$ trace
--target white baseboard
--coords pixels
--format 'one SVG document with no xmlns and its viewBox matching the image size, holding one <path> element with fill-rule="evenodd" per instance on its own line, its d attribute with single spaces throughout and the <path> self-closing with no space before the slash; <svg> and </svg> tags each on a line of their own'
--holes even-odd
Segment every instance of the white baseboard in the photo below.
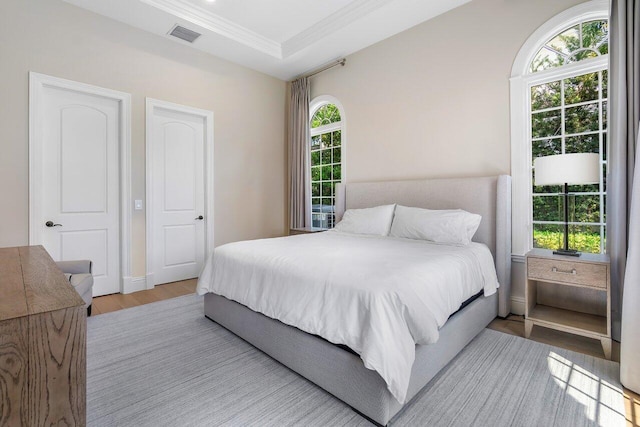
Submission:
<svg viewBox="0 0 640 427">
<path fill-rule="evenodd" d="M 511 313 L 513 314 L 520 315 L 524 315 L 525 313 L 525 300 L 523 297 L 513 296 L 511 298 Z"/>
<path fill-rule="evenodd" d="M 146 277 L 142 276 L 143 277 L 127 277 L 123 278 L 123 285 L 122 294 L 127 294 L 140 291 L 147 289 L 147 283 Z"/>
<path fill-rule="evenodd" d="M 155 287 L 154 276 L 153 278 L 153 273 L 148 273 L 146 276 L 146 287 L 145 289 L 149 290 L 154 288 Z"/>
</svg>

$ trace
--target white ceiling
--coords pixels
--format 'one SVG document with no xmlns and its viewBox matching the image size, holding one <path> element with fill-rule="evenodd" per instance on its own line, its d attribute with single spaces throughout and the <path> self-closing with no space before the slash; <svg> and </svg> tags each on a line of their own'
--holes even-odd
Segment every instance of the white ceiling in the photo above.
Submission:
<svg viewBox="0 0 640 427">
<path fill-rule="evenodd" d="M 470 1 L 466 0 L 214 0 L 64 0 L 70 3 L 248 67 L 285 80 L 289 80 L 332 61 L 357 51 Z M 166 34 L 176 25 L 180 25 L 202 34 L 192 45 Z"/>
</svg>

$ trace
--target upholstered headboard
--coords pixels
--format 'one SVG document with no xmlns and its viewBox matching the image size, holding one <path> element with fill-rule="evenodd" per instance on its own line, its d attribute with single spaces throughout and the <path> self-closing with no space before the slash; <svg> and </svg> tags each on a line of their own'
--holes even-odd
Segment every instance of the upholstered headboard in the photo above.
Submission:
<svg viewBox="0 0 640 427">
<path fill-rule="evenodd" d="M 336 191 L 336 220 L 340 220 L 345 210 L 352 208 L 363 208 L 395 203 L 407 206 L 431 209 L 454 209 L 459 208 L 482 216 L 482 220 L 473 240 L 487 245 L 494 256 L 498 278 L 500 285 L 498 314 L 503 317 L 510 313 L 511 300 L 511 177 L 506 175 L 497 176 L 470 178 L 452 178 L 339 184 Z"/>
</svg>

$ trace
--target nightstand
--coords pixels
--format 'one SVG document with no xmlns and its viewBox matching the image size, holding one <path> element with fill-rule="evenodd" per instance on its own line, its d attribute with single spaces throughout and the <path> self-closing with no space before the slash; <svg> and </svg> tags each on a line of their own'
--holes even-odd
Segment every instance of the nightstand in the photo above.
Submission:
<svg viewBox="0 0 640 427">
<path fill-rule="evenodd" d="M 600 340 L 606 358 L 611 359 L 610 276 L 610 266 L 609 257 L 604 254 L 590 254 L 584 253 L 579 257 L 554 255 L 551 250 L 535 249 L 526 254 L 525 325 L 525 337 L 529 338 L 534 325 L 540 326 Z"/>
<path fill-rule="evenodd" d="M 321 228 L 307 227 L 305 228 L 291 228 L 289 231 L 289 235 L 307 234 L 321 232 L 326 231 L 328 230 Z"/>
</svg>

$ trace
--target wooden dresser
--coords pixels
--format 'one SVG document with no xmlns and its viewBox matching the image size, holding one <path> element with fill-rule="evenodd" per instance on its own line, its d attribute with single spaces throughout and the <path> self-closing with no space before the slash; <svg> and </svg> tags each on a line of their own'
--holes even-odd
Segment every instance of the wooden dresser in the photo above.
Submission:
<svg viewBox="0 0 640 427">
<path fill-rule="evenodd" d="M 42 246 L 0 248 L 0 426 L 86 426 L 86 311 L 84 303 Z"/>
</svg>

